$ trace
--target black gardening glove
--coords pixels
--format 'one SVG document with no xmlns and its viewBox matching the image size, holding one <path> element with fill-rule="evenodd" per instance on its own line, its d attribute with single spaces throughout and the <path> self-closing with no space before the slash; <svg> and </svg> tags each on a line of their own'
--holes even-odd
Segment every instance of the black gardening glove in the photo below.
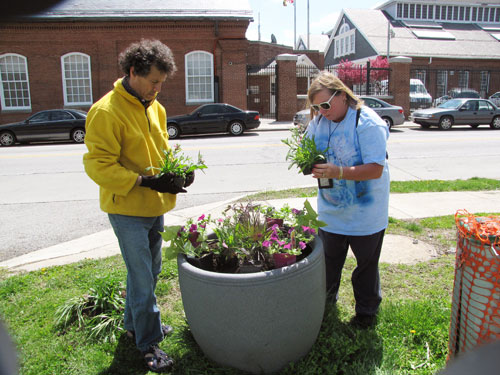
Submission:
<svg viewBox="0 0 500 375">
<path fill-rule="evenodd" d="M 192 172 L 187 173 L 185 178 L 184 187 L 188 187 L 193 183 L 195 178 L 195 174 L 194 171 L 190 171 Z"/>
<path fill-rule="evenodd" d="M 163 193 L 177 194 L 183 192 L 187 192 L 183 187 L 184 183 L 184 179 L 177 177 L 171 173 L 166 173 L 152 176 L 142 176 L 142 180 L 140 186 L 148 187 L 153 190 Z"/>
</svg>

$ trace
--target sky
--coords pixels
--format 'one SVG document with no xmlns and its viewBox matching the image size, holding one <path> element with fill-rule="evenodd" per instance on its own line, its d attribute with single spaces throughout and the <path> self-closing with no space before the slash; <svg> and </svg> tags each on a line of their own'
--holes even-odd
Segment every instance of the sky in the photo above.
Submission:
<svg viewBox="0 0 500 375">
<path fill-rule="evenodd" d="M 248 0 L 250 6 L 253 11 L 253 15 L 254 21 L 250 23 L 246 35 L 247 39 L 252 40 L 259 40 L 258 35 L 259 14 L 260 12 L 260 32 L 261 36 L 260 40 L 266 42 L 271 42 L 271 34 L 275 35 L 277 43 L 292 46 L 294 45 L 294 5 L 287 2 L 287 6 L 283 6 L 283 0 Z M 329 31 L 334 27 L 343 8 L 358 9 L 370 9 L 379 4 L 385 2 L 380 0 L 352 0 L 348 1 L 328 0 L 309 0 L 309 28 L 310 34 L 320 34 Z M 308 0 L 294 0 L 296 8 L 296 38 L 300 35 L 307 35 L 307 6 Z"/>
</svg>

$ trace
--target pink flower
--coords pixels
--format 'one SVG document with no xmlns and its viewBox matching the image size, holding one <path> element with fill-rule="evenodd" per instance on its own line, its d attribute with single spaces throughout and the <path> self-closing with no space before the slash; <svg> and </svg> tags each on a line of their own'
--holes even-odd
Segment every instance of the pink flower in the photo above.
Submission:
<svg viewBox="0 0 500 375">
<path fill-rule="evenodd" d="M 271 241 L 265 240 L 267 241 L 263 241 L 262 246 L 267 248 L 271 246 Z"/>
<path fill-rule="evenodd" d="M 284 246 L 284 249 L 292 249 L 292 242 L 290 242 L 290 243 Z"/>
<path fill-rule="evenodd" d="M 195 224 L 191 224 L 189 231 L 192 232 L 196 232 L 197 230 L 197 225 Z"/>
<path fill-rule="evenodd" d="M 205 219 L 205 215 L 204 214 L 202 215 L 198 218 L 198 221 L 201 221 Z"/>
<path fill-rule="evenodd" d="M 299 246 L 303 251 L 306 247 L 306 244 L 302 241 L 299 242 Z"/>
</svg>

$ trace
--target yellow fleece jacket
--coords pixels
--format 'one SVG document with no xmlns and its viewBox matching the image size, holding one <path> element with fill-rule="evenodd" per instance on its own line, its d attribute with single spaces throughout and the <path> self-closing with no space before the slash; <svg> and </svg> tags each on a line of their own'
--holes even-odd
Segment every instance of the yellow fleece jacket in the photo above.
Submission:
<svg viewBox="0 0 500 375">
<path fill-rule="evenodd" d="M 122 84 L 122 78 L 114 82 L 114 89 L 107 94 L 92 106 L 87 115 L 85 141 L 88 151 L 83 157 L 83 161 L 86 173 L 100 188 L 100 207 L 104 212 L 131 216 L 152 217 L 161 215 L 175 207 L 176 196 L 168 193 L 159 193 L 147 187 L 135 186 L 138 175 L 152 175 L 159 172 L 154 170 L 145 171 L 149 167 L 159 167 L 159 162 L 163 157 L 163 149 L 168 150 L 168 137 L 166 129 L 166 109 L 155 99 L 147 108 L 135 97 L 126 91 Z"/>
</svg>

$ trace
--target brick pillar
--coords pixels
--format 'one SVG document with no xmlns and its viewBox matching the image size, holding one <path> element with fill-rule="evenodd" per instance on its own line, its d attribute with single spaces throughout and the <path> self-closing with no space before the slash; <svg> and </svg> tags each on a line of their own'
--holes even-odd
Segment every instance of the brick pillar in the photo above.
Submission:
<svg viewBox="0 0 500 375">
<path fill-rule="evenodd" d="M 410 99 L 409 95 L 410 91 L 410 68 L 412 61 L 411 57 L 398 56 L 396 57 L 389 58 L 389 63 L 391 70 L 389 84 L 389 93 L 394 97 L 394 105 L 398 105 L 403 107 L 406 119 L 410 114 Z"/>
<path fill-rule="evenodd" d="M 278 72 L 277 77 L 277 115 L 276 117 L 277 121 L 292 121 L 294 116 L 297 111 L 297 90 L 296 67 L 298 56 L 291 54 L 280 54 L 276 58 Z"/>
<path fill-rule="evenodd" d="M 248 43 L 246 39 L 223 40 L 223 39 L 218 41 L 221 51 L 221 60 L 219 76 L 219 98 L 220 102 L 227 103 L 243 109 L 247 109 L 247 97 L 246 93 L 247 85 L 246 55 L 248 47 Z"/>
</svg>

